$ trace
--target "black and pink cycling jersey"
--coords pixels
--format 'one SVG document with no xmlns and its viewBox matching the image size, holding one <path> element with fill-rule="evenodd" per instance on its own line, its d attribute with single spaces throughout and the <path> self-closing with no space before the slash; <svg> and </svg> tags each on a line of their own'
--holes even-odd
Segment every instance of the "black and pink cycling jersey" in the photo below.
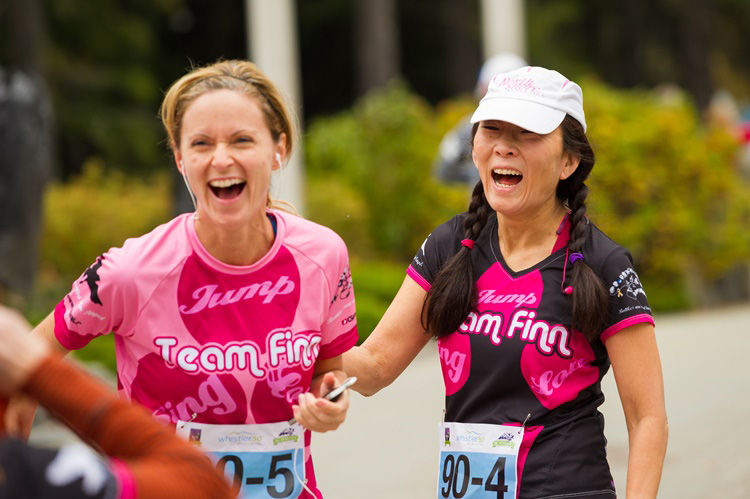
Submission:
<svg viewBox="0 0 750 499">
<path fill-rule="evenodd" d="M 518 461 L 520 498 L 580 497 L 615 497 L 615 491 L 606 457 L 603 417 L 597 409 L 604 400 L 600 383 L 610 366 L 605 343 L 613 335 L 632 325 L 653 322 L 650 307 L 628 251 L 615 243 L 590 222 L 587 226 L 587 239 L 582 251 L 586 262 L 602 279 L 610 296 L 610 308 L 607 325 L 595 340 L 589 342 L 582 333 L 571 328 L 571 297 L 562 292 L 562 279 L 570 226 L 567 215 L 562 222 L 551 255 L 530 268 L 516 272 L 509 268 L 500 252 L 496 214 L 492 214 L 476 241 L 471 256 L 475 271 L 478 300 L 477 306 L 456 331 L 439 341 L 439 352 L 446 390 L 446 422 L 520 425 L 526 422 L 526 430 Z M 440 226 L 425 240 L 406 273 L 427 291 L 441 267 L 460 250 L 464 233 L 462 213 Z"/>
</svg>

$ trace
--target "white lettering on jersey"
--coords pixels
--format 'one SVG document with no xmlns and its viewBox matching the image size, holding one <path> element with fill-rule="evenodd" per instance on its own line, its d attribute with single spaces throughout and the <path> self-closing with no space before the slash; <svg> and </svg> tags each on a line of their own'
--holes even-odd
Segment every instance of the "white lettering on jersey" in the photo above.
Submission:
<svg viewBox="0 0 750 499">
<path fill-rule="evenodd" d="M 252 341 L 232 342 L 225 345 L 209 344 L 199 348 L 187 345 L 177 349 L 178 341 L 176 337 L 155 337 L 154 344 L 160 348 L 161 357 L 169 367 L 174 367 L 175 364 L 186 372 L 226 372 L 234 370 L 247 370 L 257 379 L 264 379 L 267 373 L 260 365 L 261 352 L 258 346 Z"/>
<path fill-rule="evenodd" d="M 321 335 L 299 335 L 293 338 L 290 330 L 275 332 L 268 336 L 267 345 L 267 350 L 269 353 L 269 363 L 272 368 L 278 367 L 282 356 L 286 358 L 286 364 L 290 366 L 300 364 L 307 368 L 311 367 L 314 363 L 319 351 L 319 346 L 321 339 Z"/>
<path fill-rule="evenodd" d="M 486 311 L 480 314 L 471 311 L 465 321 L 459 326 L 458 331 L 462 333 L 473 334 L 482 334 L 490 337 L 491 342 L 495 345 L 500 345 L 503 338 L 511 338 L 515 336 L 524 341 L 537 344 L 539 351 L 547 355 L 557 352 L 562 358 L 570 358 L 573 353 L 570 347 L 571 334 L 565 326 L 559 324 L 551 325 L 543 320 L 535 320 L 537 314 L 534 310 L 519 309 L 512 315 L 507 328 L 504 327 L 504 318 L 502 314 L 490 311 Z"/>
<path fill-rule="evenodd" d="M 193 314 L 203 311 L 207 306 L 209 309 L 219 306 L 223 306 L 235 303 L 241 300 L 245 300 L 250 299 L 256 296 L 264 296 L 263 304 L 269 304 L 276 296 L 290 294 L 295 288 L 295 283 L 287 276 L 281 276 L 275 284 L 270 281 L 265 281 L 261 283 L 257 283 L 237 289 L 228 290 L 223 292 L 217 292 L 218 285 L 215 284 L 203 286 L 195 290 L 192 295 L 193 299 L 197 300 L 192 306 L 180 305 L 180 312 L 184 314 Z"/>
</svg>

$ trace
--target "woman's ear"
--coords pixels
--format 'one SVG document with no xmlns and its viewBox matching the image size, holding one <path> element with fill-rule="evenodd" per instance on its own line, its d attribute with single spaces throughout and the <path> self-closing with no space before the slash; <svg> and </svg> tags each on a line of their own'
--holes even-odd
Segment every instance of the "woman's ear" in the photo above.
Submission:
<svg viewBox="0 0 750 499">
<path fill-rule="evenodd" d="M 287 150 L 287 138 L 285 133 L 281 133 L 278 140 L 276 144 L 274 159 L 272 170 L 279 170 L 282 168 L 284 159 L 286 158 Z"/>
<path fill-rule="evenodd" d="M 174 141 L 172 141 L 171 146 L 178 171 L 182 174 L 184 174 L 184 164 L 182 160 L 182 156 L 180 151 L 177 147 Z"/>
<path fill-rule="evenodd" d="M 562 170 L 560 176 L 560 180 L 565 180 L 571 176 L 577 169 L 580 163 L 580 158 L 576 156 L 566 153 L 564 158 L 564 162 Z"/>
</svg>

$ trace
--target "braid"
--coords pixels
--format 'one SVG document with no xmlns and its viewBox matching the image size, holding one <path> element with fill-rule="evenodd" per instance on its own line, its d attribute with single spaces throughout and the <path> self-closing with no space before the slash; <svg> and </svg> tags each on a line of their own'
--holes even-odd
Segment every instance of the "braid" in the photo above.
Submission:
<svg viewBox="0 0 750 499">
<path fill-rule="evenodd" d="M 437 275 L 422 307 L 422 324 L 426 331 L 434 337 L 439 338 L 446 336 L 455 331 L 466 318 L 475 306 L 477 296 L 474 267 L 469 249 L 463 246 L 441 269 Z M 482 182 L 480 180 L 473 189 L 472 197 L 467 214 L 464 220 L 464 237 L 473 241 L 479 236 L 493 210 L 487 202 L 484 193 Z"/>
<path fill-rule="evenodd" d="M 569 178 L 558 184 L 557 196 L 570 208 L 570 238 L 568 244 L 568 254 L 581 253 L 590 230 L 586 216 L 586 200 L 589 190 L 584 182 L 593 168 L 595 159 L 590 145 L 579 123 L 568 116 L 563 121 L 564 148 L 571 154 L 580 158 L 579 166 Z M 595 339 L 605 326 L 608 313 L 609 300 L 604 284 L 597 274 L 582 260 L 577 260 L 572 263 L 568 262 L 570 270 L 569 277 L 572 288 L 572 327 L 582 332 L 589 341 Z"/>
<path fill-rule="evenodd" d="M 571 252 L 580 252 L 585 241 L 585 234 L 587 222 L 585 217 L 587 208 L 586 207 L 585 200 L 588 195 L 589 190 L 585 183 L 581 183 L 580 186 L 569 201 L 571 229 L 570 240 L 568 246 Z"/>
<path fill-rule="evenodd" d="M 485 225 L 489 216 L 493 211 L 486 199 L 484 194 L 483 185 L 480 180 L 475 186 L 472 192 L 472 198 L 470 202 L 468 212 L 464 222 L 465 238 L 475 240 L 481 232 Z"/>
</svg>

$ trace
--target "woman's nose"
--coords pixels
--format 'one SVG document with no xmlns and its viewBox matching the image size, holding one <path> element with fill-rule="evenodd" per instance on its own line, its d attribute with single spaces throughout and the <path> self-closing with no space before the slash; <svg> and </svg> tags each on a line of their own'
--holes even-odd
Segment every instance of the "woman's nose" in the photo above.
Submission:
<svg viewBox="0 0 750 499">
<path fill-rule="evenodd" d="M 218 168 L 225 168 L 229 166 L 233 163 L 233 159 L 228 149 L 225 145 L 219 144 L 216 148 L 213 156 L 212 165 Z"/>
<path fill-rule="evenodd" d="M 497 137 L 494 147 L 494 153 L 503 156 L 511 156 L 516 155 L 518 151 L 515 141 L 511 135 L 507 133 L 503 133 Z"/>
</svg>

